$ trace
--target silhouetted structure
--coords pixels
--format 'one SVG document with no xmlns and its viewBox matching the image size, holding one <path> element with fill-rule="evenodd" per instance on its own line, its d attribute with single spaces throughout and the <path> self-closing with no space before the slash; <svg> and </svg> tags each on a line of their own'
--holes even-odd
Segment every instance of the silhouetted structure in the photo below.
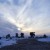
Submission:
<svg viewBox="0 0 50 50">
<path fill-rule="evenodd" d="M 44 33 L 43 38 L 47 38 L 47 35 L 45 34 Z"/>
<path fill-rule="evenodd" d="M 0 39 L 2 38 L 1 36 Z"/>
<path fill-rule="evenodd" d="M 21 38 L 24 38 L 24 33 L 21 33 Z"/>
<path fill-rule="evenodd" d="M 18 33 L 16 33 L 16 38 L 18 38 Z"/>
<path fill-rule="evenodd" d="M 1 46 L 1 41 L 0 44 Z"/>
<path fill-rule="evenodd" d="M 8 34 L 7 36 L 6 34 L 6 39 L 10 38 L 10 34 Z"/>
<path fill-rule="evenodd" d="M 32 38 L 36 37 L 35 36 L 35 32 L 30 32 L 31 39 Z"/>
</svg>

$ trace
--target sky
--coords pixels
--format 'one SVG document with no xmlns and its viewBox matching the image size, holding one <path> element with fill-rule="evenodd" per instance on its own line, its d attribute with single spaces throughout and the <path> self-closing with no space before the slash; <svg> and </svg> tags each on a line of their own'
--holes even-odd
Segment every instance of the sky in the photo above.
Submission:
<svg viewBox="0 0 50 50">
<path fill-rule="evenodd" d="M 9 33 L 13 34 L 17 32 L 33 32 L 31 31 L 36 32 L 36 34 L 41 34 L 46 33 L 46 34 L 50 33 L 50 0 L 0 0 L 0 34 L 3 35 Z"/>
</svg>

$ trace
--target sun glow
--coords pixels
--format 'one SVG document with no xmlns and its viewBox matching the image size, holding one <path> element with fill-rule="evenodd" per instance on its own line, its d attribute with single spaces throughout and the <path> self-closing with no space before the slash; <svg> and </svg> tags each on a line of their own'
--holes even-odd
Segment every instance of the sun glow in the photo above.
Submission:
<svg viewBox="0 0 50 50">
<path fill-rule="evenodd" d="M 26 17 L 26 14 L 25 17 L 23 17 L 24 15 L 23 12 L 26 10 L 27 7 L 30 6 L 32 2 L 32 0 L 29 0 L 29 1 L 27 0 L 27 2 L 25 3 L 24 7 L 23 6 L 19 13 L 16 15 L 16 19 L 12 17 L 12 16 L 7 9 L 6 14 L 4 13 L 5 17 L 8 22 L 12 23 L 13 25 L 15 25 L 16 27 L 18 27 L 18 30 L 21 30 L 21 31 L 32 31 L 32 29 L 31 28 L 27 29 L 27 28 L 25 28 L 25 23 L 28 22 L 26 20 L 24 21 L 25 18 Z M 21 19 L 21 18 L 23 18 Z M 23 20 L 22 20 L 23 19 Z M 24 21 L 24 22 L 23 21 Z"/>
</svg>

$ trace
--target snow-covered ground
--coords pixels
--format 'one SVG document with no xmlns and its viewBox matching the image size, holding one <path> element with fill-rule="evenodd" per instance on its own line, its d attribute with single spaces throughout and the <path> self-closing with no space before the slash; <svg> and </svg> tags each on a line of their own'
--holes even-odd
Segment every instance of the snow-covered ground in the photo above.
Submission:
<svg viewBox="0 0 50 50">
<path fill-rule="evenodd" d="M 50 42 L 50 38 L 39 38 L 38 41 L 46 42 Z"/>
<path fill-rule="evenodd" d="M 0 40 L 1 45 L 0 43 L 0 48 L 5 46 L 15 44 L 16 42 L 17 41 L 10 39 L 12 40 L 8 39 L 4 39 L 6 38 Z"/>
<path fill-rule="evenodd" d="M 0 48 L 6 46 L 10 45 L 17 44 L 17 41 L 21 39 L 25 39 L 23 38 L 15 38 L 9 39 L 3 38 L 1 39 L 0 40 L 0 44 L 1 42 L 0 47 Z"/>
<path fill-rule="evenodd" d="M 6 46 L 10 45 L 17 44 L 18 40 L 24 39 L 26 38 L 15 38 L 9 39 L 4 38 L 0 39 L 0 44 L 1 42 L 0 47 L 0 48 Z M 39 38 L 38 41 L 46 42 L 50 42 L 50 38 Z"/>
</svg>

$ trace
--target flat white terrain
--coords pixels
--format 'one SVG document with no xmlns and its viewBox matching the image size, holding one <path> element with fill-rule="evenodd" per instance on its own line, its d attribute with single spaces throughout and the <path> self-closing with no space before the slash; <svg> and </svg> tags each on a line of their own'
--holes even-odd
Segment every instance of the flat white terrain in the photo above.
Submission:
<svg viewBox="0 0 50 50">
<path fill-rule="evenodd" d="M 46 42 L 50 42 L 50 38 L 39 38 L 38 41 Z"/>
</svg>

